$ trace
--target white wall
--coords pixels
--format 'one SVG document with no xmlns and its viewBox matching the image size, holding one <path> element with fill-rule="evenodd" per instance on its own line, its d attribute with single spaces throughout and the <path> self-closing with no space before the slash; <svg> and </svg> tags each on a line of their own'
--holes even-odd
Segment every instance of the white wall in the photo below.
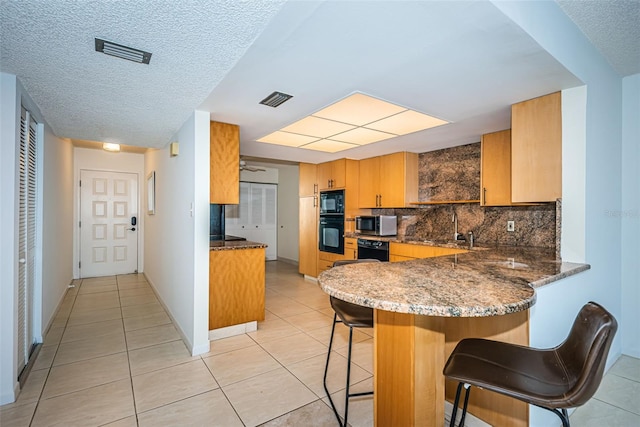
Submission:
<svg viewBox="0 0 640 427">
<path fill-rule="evenodd" d="M 114 172 L 133 173 L 138 176 L 138 191 L 139 199 L 138 210 L 139 214 L 138 237 L 138 272 L 144 272 L 144 219 L 144 199 L 146 184 L 144 168 L 144 154 L 117 152 L 108 152 L 100 149 L 74 148 L 73 183 L 78 183 L 80 179 L 80 170 L 96 170 Z M 73 227 L 73 266 L 74 278 L 82 277 L 78 268 L 80 257 L 80 231 L 78 227 Z M 79 185 L 74 185 L 73 206 L 73 224 L 78 224 L 80 219 L 80 190 Z"/>
<path fill-rule="evenodd" d="M 73 241 L 74 223 L 73 147 L 70 141 L 58 138 L 52 134 L 51 130 L 46 125 L 44 134 L 42 187 L 43 193 L 43 213 L 41 222 L 42 230 L 42 332 L 47 331 L 73 277 Z"/>
<path fill-rule="evenodd" d="M 586 105 L 584 168 L 578 167 L 575 172 L 585 175 L 584 219 L 585 223 L 584 244 L 585 261 L 592 265 L 589 271 L 555 283 L 539 290 L 537 303 L 531 311 L 530 323 L 531 327 L 530 345 L 537 347 L 548 347 L 558 344 L 563 339 L 581 306 L 589 300 L 596 301 L 606 307 L 618 320 L 620 328 L 612 346 L 608 361 L 609 367 L 621 353 L 621 336 L 626 328 L 635 328 L 636 324 L 625 324 L 622 317 L 621 302 L 622 291 L 621 280 L 621 219 L 610 213 L 621 210 L 622 123 L 622 100 L 621 79 L 606 61 L 554 2 L 506 2 L 494 1 L 495 5 L 536 40 L 539 44 L 575 75 L 585 83 L 587 92 Z M 531 427 L 540 426 L 560 425 L 558 417 L 547 411 L 531 406 L 530 423 Z M 563 202 L 563 207 L 569 204 L 569 209 L 577 208 L 571 203 L 583 203 L 568 197 Z M 572 163 L 568 162 L 562 166 L 569 169 L 566 174 L 572 174 Z M 575 242 L 562 241 L 562 245 L 572 246 Z M 635 160 L 635 169 L 639 166 Z"/>
<path fill-rule="evenodd" d="M 586 227 L 585 223 L 586 175 L 586 114 L 587 92 L 586 85 L 562 91 L 562 161 L 563 165 L 562 176 L 562 202 L 561 214 L 562 218 L 561 239 L 561 256 L 563 260 L 574 262 L 585 263 L 585 243 Z"/>
<path fill-rule="evenodd" d="M 623 78 L 622 169 L 622 206 L 621 210 L 622 236 L 622 324 L 631 326 L 622 329 L 622 353 L 640 358 L 640 328 L 633 326 L 640 324 L 640 267 L 640 246 L 637 241 L 640 234 L 640 87 L 640 74 Z"/>
<path fill-rule="evenodd" d="M 72 243 L 72 205 L 71 201 L 72 185 L 70 177 L 72 169 L 72 151 L 70 142 L 54 136 L 38 109 L 15 76 L 0 72 L 0 199 L 1 203 L 0 218 L 0 349 L 0 404 L 13 402 L 18 392 L 17 373 L 17 336 L 15 332 L 17 321 L 17 261 L 18 255 L 17 220 L 18 174 L 17 168 L 20 110 L 22 102 L 31 112 L 39 125 L 38 153 L 39 157 L 38 168 L 40 174 L 38 193 L 37 240 L 36 244 L 38 253 L 34 302 L 35 315 L 34 335 L 38 341 L 49 324 L 72 279 L 71 253 Z"/>
<path fill-rule="evenodd" d="M 180 156 L 169 157 L 168 146 L 158 150 L 149 150 L 145 155 L 145 177 L 154 170 L 156 174 L 156 215 L 145 215 L 144 252 L 145 274 L 170 314 L 193 355 L 209 351 L 208 329 L 209 213 L 209 114 L 196 110 L 172 139 L 180 143 Z"/>
</svg>

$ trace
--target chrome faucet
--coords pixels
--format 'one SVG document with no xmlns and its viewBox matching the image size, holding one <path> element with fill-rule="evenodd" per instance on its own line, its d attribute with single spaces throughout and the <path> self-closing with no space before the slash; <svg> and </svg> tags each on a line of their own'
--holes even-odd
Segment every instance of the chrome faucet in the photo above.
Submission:
<svg viewBox="0 0 640 427">
<path fill-rule="evenodd" d="M 454 224 L 454 241 L 461 240 L 465 240 L 464 236 L 460 233 L 458 231 L 458 222 L 456 213 L 454 212 L 452 217 L 452 221 Z"/>
</svg>

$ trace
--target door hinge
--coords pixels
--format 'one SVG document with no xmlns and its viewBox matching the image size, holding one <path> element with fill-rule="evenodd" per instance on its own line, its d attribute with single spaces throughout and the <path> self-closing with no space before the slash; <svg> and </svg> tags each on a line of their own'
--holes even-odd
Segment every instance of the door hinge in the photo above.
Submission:
<svg viewBox="0 0 640 427">
<path fill-rule="evenodd" d="M 79 185 L 81 188 L 82 183 L 81 179 L 80 181 L 79 179 Z"/>
<path fill-rule="evenodd" d="M 79 221 L 79 228 L 81 228 L 81 221 Z"/>
<path fill-rule="evenodd" d="M 79 261 L 79 265 L 78 267 L 80 270 L 81 266 L 81 261 Z"/>
</svg>

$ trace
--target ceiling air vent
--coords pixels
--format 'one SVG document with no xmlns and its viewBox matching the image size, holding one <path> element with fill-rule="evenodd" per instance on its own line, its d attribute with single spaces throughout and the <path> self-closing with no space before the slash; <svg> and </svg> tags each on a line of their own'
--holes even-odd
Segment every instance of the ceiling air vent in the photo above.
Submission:
<svg viewBox="0 0 640 427">
<path fill-rule="evenodd" d="M 141 50 L 125 46 L 108 41 L 97 38 L 95 38 L 95 50 L 113 56 L 139 63 L 149 64 L 150 60 L 152 54 Z"/>
<path fill-rule="evenodd" d="M 261 104 L 273 107 L 277 107 L 294 96 L 279 92 L 276 91 L 271 94 L 259 102 Z"/>
</svg>

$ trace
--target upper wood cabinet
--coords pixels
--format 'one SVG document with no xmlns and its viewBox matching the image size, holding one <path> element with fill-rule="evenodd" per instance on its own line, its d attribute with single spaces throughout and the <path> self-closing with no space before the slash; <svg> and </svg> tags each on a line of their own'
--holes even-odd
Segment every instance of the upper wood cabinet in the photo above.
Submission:
<svg viewBox="0 0 640 427">
<path fill-rule="evenodd" d="M 305 163 L 299 163 L 299 197 L 317 196 L 319 190 L 317 182 L 317 165 L 313 164 Z"/>
<path fill-rule="evenodd" d="M 225 204 L 239 204 L 239 126 L 231 124 L 211 121 L 210 124 L 210 203 Z"/>
<path fill-rule="evenodd" d="M 530 202 L 553 202 L 562 196 L 562 130 L 561 93 L 557 92 L 548 95 L 512 105 L 511 154 L 511 201 L 515 203 Z"/>
<path fill-rule="evenodd" d="M 363 208 L 370 207 L 377 207 L 378 205 L 380 189 L 380 156 L 376 157 L 360 160 L 359 185 L 359 206 Z"/>
<path fill-rule="evenodd" d="M 346 184 L 346 159 L 341 159 L 333 161 L 317 164 L 317 182 L 320 190 L 325 190 L 345 188 Z"/>
<path fill-rule="evenodd" d="M 359 197 L 359 208 L 395 208 L 404 207 L 418 200 L 418 155 L 414 153 L 400 152 L 359 161 L 360 162 Z"/>
<path fill-rule="evenodd" d="M 511 129 L 501 131 L 483 135 L 481 139 L 481 205 L 486 206 L 507 206 L 511 204 Z"/>
</svg>

